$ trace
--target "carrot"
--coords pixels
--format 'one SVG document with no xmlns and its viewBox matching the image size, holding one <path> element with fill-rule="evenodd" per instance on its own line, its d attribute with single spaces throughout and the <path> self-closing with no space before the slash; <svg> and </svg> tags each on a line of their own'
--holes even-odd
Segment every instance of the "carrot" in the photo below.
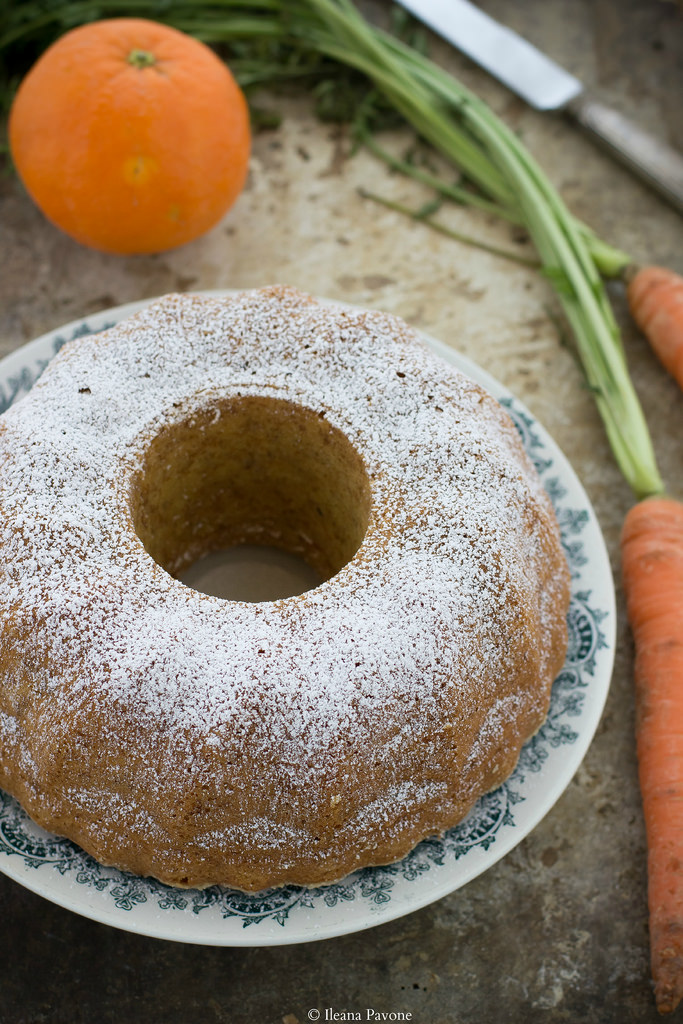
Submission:
<svg viewBox="0 0 683 1024">
<path fill-rule="evenodd" d="M 655 353 L 663 365 L 683 389 L 683 277 L 672 271 L 658 266 L 647 266 L 637 270 L 628 282 L 627 292 L 630 310 L 636 322 L 648 339 Z"/>
<path fill-rule="evenodd" d="M 636 728 L 639 775 L 648 849 L 648 895 L 650 926 L 651 967 L 657 1007 L 661 1014 L 674 1011 L 683 994 L 683 504 L 659 494 L 637 503 L 626 516 L 621 537 L 623 579 L 628 612 L 635 643 Z"/>
</svg>

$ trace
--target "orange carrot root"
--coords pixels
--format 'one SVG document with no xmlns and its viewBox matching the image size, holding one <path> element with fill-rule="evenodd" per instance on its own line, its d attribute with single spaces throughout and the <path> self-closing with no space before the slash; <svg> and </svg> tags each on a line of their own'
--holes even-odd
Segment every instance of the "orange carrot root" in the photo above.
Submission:
<svg viewBox="0 0 683 1024">
<path fill-rule="evenodd" d="M 657 495 L 640 502 L 627 515 L 621 537 L 623 578 L 636 653 L 637 746 L 641 792 L 648 844 L 648 893 L 650 924 L 651 964 L 657 1007 L 661 1014 L 673 1011 L 683 996 L 683 504 Z"/>
<path fill-rule="evenodd" d="M 655 353 L 663 365 L 683 389 L 683 277 L 663 267 L 649 266 L 638 270 L 629 282 L 627 291 L 630 310 L 636 322 L 648 339 Z"/>
</svg>

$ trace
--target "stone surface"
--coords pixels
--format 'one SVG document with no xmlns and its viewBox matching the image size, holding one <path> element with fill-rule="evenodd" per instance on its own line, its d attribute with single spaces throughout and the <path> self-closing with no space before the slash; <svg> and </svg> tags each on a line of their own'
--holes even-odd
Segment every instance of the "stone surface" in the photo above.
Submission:
<svg viewBox="0 0 683 1024">
<path fill-rule="evenodd" d="M 173 290 L 252 287 L 279 280 L 315 293 L 395 312 L 478 361 L 525 401 L 565 451 L 594 503 L 615 571 L 620 619 L 615 672 L 605 712 L 585 762 L 555 807 L 522 844 L 480 877 L 442 901 L 391 924 L 334 940 L 281 948 L 218 949 L 168 943 L 114 930 L 59 908 L 0 877 L 2 979 L 0 983 L 0 1020 L 9 1024 L 89 1024 L 95 1022 L 303 1024 L 311 1007 L 341 1013 L 375 1011 L 411 1013 L 415 1024 L 574 1022 L 616 1023 L 656 1021 L 649 980 L 644 841 L 633 742 L 632 652 L 619 584 L 618 535 L 631 496 L 614 465 L 590 395 L 560 330 L 550 290 L 534 271 L 449 239 L 359 196 L 359 185 L 418 207 L 428 196 L 423 189 L 390 173 L 365 151 L 353 156 L 346 130 L 315 122 L 306 99 L 274 99 L 284 115 L 281 129 L 257 135 L 248 188 L 224 221 L 205 238 L 171 254 L 127 260 L 83 250 L 45 222 L 9 173 L 0 179 L 0 356 L 51 328 L 92 311 Z M 576 73 L 603 98 L 682 148 L 683 20 L 680 7 L 664 0 L 596 0 L 482 0 L 482 6 L 523 33 Z M 434 40 L 431 53 L 481 94 L 519 132 L 580 218 L 639 261 L 663 263 L 683 272 L 682 219 L 560 117 L 532 112 L 443 44 Z M 663 474 L 673 493 L 681 497 L 683 401 L 628 320 L 621 287 L 611 289 L 632 372 L 651 427 Z M 529 254 L 510 229 L 479 214 L 453 207 L 438 214 L 451 228 Z M 391 134 L 385 145 L 400 153 L 410 142 L 409 134 Z M 369 12 L 383 18 L 386 4 L 374 3 Z"/>
</svg>

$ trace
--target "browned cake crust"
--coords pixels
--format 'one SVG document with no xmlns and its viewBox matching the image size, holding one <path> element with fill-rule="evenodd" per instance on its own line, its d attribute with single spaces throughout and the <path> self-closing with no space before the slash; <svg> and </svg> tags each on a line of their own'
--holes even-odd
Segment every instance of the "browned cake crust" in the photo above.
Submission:
<svg viewBox="0 0 683 1024">
<path fill-rule="evenodd" d="M 507 778 L 523 744 L 546 717 L 552 681 L 565 659 L 569 578 L 553 510 L 506 414 L 481 388 L 435 356 L 396 318 L 321 305 L 292 289 L 271 288 L 232 297 L 168 296 L 109 332 L 73 341 L 55 358 L 31 393 L 0 418 L 0 782 L 45 829 L 70 837 L 101 861 L 176 885 L 229 884 L 249 891 L 287 882 L 319 885 L 361 866 L 392 862 L 423 838 L 456 824 L 480 796 Z M 270 544 L 303 555 L 325 579 L 318 588 L 285 600 L 248 604 L 197 593 L 173 576 L 208 550 L 244 542 Z"/>
</svg>

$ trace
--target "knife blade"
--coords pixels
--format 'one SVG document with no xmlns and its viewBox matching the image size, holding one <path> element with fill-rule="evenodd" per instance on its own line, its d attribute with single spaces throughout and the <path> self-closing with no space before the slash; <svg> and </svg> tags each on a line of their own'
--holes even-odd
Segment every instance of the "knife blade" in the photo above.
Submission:
<svg viewBox="0 0 683 1024">
<path fill-rule="evenodd" d="M 540 111 L 562 111 L 572 117 L 594 140 L 657 191 L 676 209 L 683 214 L 683 155 L 614 109 L 588 95 L 581 81 L 512 30 L 502 25 L 468 0 L 397 0 L 404 8 L 490 73 L 529 104 Z"/>
</svg>

